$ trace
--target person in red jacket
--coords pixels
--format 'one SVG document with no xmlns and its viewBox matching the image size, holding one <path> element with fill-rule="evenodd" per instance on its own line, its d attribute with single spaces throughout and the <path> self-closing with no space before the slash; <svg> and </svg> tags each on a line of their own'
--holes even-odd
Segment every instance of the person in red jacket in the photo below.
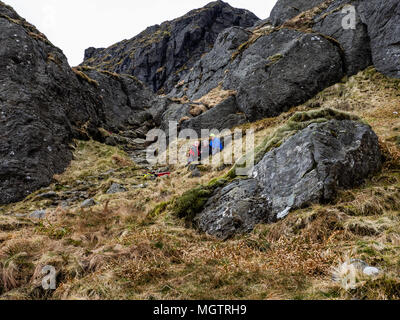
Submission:
<svg viewBox="0 0 400 320">
<path fill-rule="evenodd" d="M 196 141 L 194 145 L 189 149 L 188 160 L 188 165 L 189 165 L 194 162 L 199 161 L 200 153 L 200 142 L 198 141 Z"/>
</svg>

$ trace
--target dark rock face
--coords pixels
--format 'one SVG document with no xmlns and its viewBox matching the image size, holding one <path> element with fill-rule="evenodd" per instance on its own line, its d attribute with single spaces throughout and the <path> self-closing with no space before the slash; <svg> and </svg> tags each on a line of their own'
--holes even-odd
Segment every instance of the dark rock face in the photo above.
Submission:
<svg viewBox="0 0 400 320">
<path fill-rule="evenodd" d="M 303 12 L 309 10 L 322 3 L 327 0 L 278 0 L 277 4 L 276 4 L 271 13 L 270 17 L 271 23 L 275 26 L 281 25 L 288 20 L 293 18 Z"/>
<path fill-rule="evenodd" d="M 232 56 L 237 50 L 236 44 L 245 41 L 249 38 L 250 34 L 245 30 L 237 28 L 231 28 L 222 33 L 217 40 L 213 50 L 200 60 L 184 80 L 185 85 L 172 91 L 170 95 L 187 95 L 189 99 L 198 99 L 223 82 L 223 89 L 230 90 L 237 90 L 237 103 L 240 110 L 245 113 L 249 120 L 256 120 L 266 117 L 276 116 L 294 106 L 304 102 L 323 89 L 339 81 L 344 75 L 344 68 L 340 49 L 337 45 L 318 34 L 300 32 L 295 30 L 283 29 L 268 33 L 260 37 L 233 60 Z"/>
<path fill-rule="evenodd" d="M 400 78 L 400 2 L 396 0 L 387 0 L 383 1 L 375 0 L 371 0 L 367 1 L 361 1 L 358 7 L 362 20 L 368 27 L 368 32 L 371 43 L 373 62 L 377 70 L 388 76 Z"/>
<path fill-rule="evenodd" d="M 196 131 L 199 136 L 201 136 L 201 131 L 214 129 L 220 131 L 224 129 L 229 129 L 247 122 L 246 116 L 242 113 L 240 113 L 234 96 L 232 96 L 216 106 L 204 113 L 196 117 L 189 120 L 185 121 L 181 124 L 181 129 L 192 129 Z"/>
<path fill-rule="evenodd" d="M 377 137 L 370 127 L 359 122 L 347 120 L 341 121 L 333 120 L 325 123 L 315 123 L 290 138 L 280 147 L 266 154 L 264 158 L 254 167 L 252 179 L 235 181 L 224 188 L 216 191 L 214 195 L 207 203 L 204 210 L 195 218 L 195 222 L 200 230 L 224 239 L 228 238 L 235 234 L 251 231 L 257 223 L 272 222 L 287 216 L 291 210 L 302 208 L 314 203 L 324 203 L 334 200 L 338 190 L 344 188 L 351 188 L 362 184 L 367 177 L 380 169 L 382 164 L 382 158 Z"/>
<path fill-rule="evenodd" d="M 155 91 L 165 88 L 166 93 L 170 91 L 179 80 L 203 54 L 210 51 L 219 33 L 228 27 L 234 26 L 249 27 L 253 26 L 259 19 L 249 11 L 233 8 L 228 4 L 221 1 L 217 1 L 209 4 L 202 9 L 194 10 L 180 18 L 151 27 L 132 39 L 123 41 L 105 50 L 90 48 L 86 51 L 84 65 L 93 66 L 110 71 L 134 75 Z"/>
<path fill-rule="evenodd" d="M 84 60 L 86 60 L 91 58 L 97 54 L 98 54 L 103 50 L 106 48 L 97 48 L 91 47 L 87 49 L 86 48 L 84 55 Z"/>
<path fill-rule="evenodd" d="M 232 56 L 241 44 L 249 40 L 251 32 L 239 27 L 233 27 L 227 29 L 220 34 L 217 39 L 212 50 L 201 58 L 194 66 L 190 72 L 186 76 L 182 78 L 183 85 L 175 88 L 171 91 L 170 96 L 177 96 L 181 97 L 185 95 L 191 100 L 195 100 L 200 98 L 218 86 L 221 81 L 228 76 L 227 70 L 231 63 Z"/>
<path fill-rule="evenodd" d="M 184 104 L 173 103 L 168 105 L 161 117 L 162 118 L 160 129 L 164 130 L 168 135 L 170 124 L 170 122 L 176 122 L 178 125 L 178 130 L 193 129 L 201 138 L 202 130 L 215 130 L 222 131 L 225 129 L 230 129 L 234 127 L 248 122 L 247 118 L 244 113 L 241 112 L 238 107 L 235 96 L 230 96 L 225 100 L 208 110 L 204 105 L 198 104 L 198 106 L 204 107 L 207 111 L 197 116 L 193 116 L 190 111 L 195 104 L 188 103 Z"/>
<path fill-rule="evenodd" d="M 83 88 L 80 82 L 67 63 L 66 59 L 60 50 L 54 47 L 42 34 L 20 17 L 9 7 L 0 2 L 0 143 L 0 203 L 9 203 L 23 198 L 38 188 L 48 185 L 54 174 L 62 172 L 73 156 L 67 147 L 72 138 L 81 136 L 79 128 L 88 123 L 88 131 L 95 135 L 100 122 L 96 106 L 101 100 L 94 95 L 90 88 Z"/>
<path fill-rule="evenodd" d="M 344 51 L 345 66 L 347 75 L 351 76 L 366 68 L 372 64 L 372 60 L 370 40 L 367 27 L 362 21 L 359 12 L 358 7 L 361 1 L 340 0 L 342 1 L 334 1 L 330 6 L 314 19 L 315 23 L 313 27 L 314 31 L 331 37 L 339 42 Z M 343 8 L 347 5 L 355 6 L 356 20 L 355 29 L 347 29 L 343 28 L 343 20 L 348 13 L 342 12 Z"/>
<path fill-rule="evenodd" d="M 160 129 L 165 131 L 166 133 L 169 129 L 169 126 L 170 122 L 177 122 L 179 126 L 180 123 L 181 125 L 182 119 L 191 117 L 191 116 L 189 112 L 190 110 L 190 105 L 188 104 L 182 104 L 174 103 L 170 105 L 169 105 L 164 113 L 163 112 L 162 119 Z"/>
<path fill-rule="evenodd" d="M 77 70 L 72 70 L 62 52 L 51 44 L 44 35 L 18 15 L 13 9 L 0 2 L 0 203 L 11 203 L 22 199 L 34 191 L 50 184 L 54 175 L 62 172 L 73 158 L 69 146 L 73 138 L 84 139 L 91 137 L 99 140 L 103 139 L 98 128 L 103 127 L 109 130 L 130 129 L 140 128 L 144 134 L 153 124 L 145 122 L 153 117 L 147 110 L 161 102 L 151 91 L 147 90 L 135 79 L 128 77 L 121 77 L 92 70 L 84 72 Z"/>
<path fill-rule="evenodd" d="M 104 123 L 112 130 L 125 130 L 140 127 L 147 123 L 148 127 L 143 131 L 147 131 L 154 127 L 152 120 L 152 116 L 149 110 L 161 103 L 161 99 L 158 98 L 142 83 L 135 78 L 130 76 L 114 74 L 103 71 L 89 70 L 82 71 L 93 80 L 97 81 L 99 85 L 96 90 L 99 94 L 102 100 L 104 113 Z"/>
</svg>

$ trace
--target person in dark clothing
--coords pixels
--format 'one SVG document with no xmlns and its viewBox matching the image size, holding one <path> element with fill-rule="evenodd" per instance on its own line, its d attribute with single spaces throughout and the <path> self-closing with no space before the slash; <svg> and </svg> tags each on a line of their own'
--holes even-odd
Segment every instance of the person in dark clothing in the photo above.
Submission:
<svg viewBox="0 0 400 320">
<path fill-rule="evenodd" d="M 207 140 L 204 140 L 201 145 L 201 160 L 205 160 L 209 158 L 211 154 L 211 151 L 210 142 L 207 138 Z"/>
<path fill-rule="evenodd" d="M 189 149 L 188 160 L 188 165 L 189 165 L 194 162 L 199 161 L 200 153 L 200 142 L 198 141 L 196 141 L 194 145 Z"/>
</svg>

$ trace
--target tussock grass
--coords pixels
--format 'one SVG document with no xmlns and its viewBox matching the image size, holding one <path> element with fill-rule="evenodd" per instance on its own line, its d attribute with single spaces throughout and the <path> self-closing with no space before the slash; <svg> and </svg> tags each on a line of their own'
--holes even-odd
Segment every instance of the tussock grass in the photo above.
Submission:
<svg viewBox="0 0 400 320">
<path fill-rule="evenodd" d="M 64 208 L 51 207 L 48 201 L 37 199 L 38 192 L 20 203 L 0 207 L 0 299 L 261 299 L 399 299 L 400 217 L 399 213 L 400 163 L 398 155 L 400 150 L 393 137 L 398 135 L 399 125 L 398 106 L 399 89 L 397 81 L 386 78 L 370 68 L 359 74 L 325 90 L 307 103 L 292 109 L 278 117 L 244 125 L 240 128 L 254 128 L 257 144 L 263 144 L 263 152 L 268 149 L 265 139 L 271 137 L 291 119 L 293 130 L 315 119 L 327 118 L 314 109 L 334 109 L 344 112 L 351 112 L 371 125 L 380 138 L 386 161 L 382 172 L 370 179 L 362 187 L 340 193 L 336 202 L 325 206 L 318 205 L 291 213 L 286 219 L 271 225 L 260 225 L 250 234 L 238 236 L 228 241 L 220 241 L 186 227 L 187 213 L 198 211 L 199 198 L 189 190 L 196 189 L 201 197 L 224 182 L 229 169 L 218 171 L 216 166 L 208 165 L 200 179 L 192 179 L 189 172 L 181 166 L 171 166 L 172 177 L 153 181 L 143 180 L 144 171 L 131 163 L 127 154 L 116 148 L 90 141 L 77 143 L 72 164 L 64 174 L 56 177 L 56 182 L 49 188 L 59 193 L 82 188 L 97 201 L 97 206 L 81 210 L 79 201 Z M 333 269 L 350 258 L 362 260 L 385 271 L 382 275 L 375 278 L 360 277 L 354 290 L 332 281 Z M 41 269 L 45 265 L 54 265 L 58 271 L 56 291 L 47 293 L 40 289 Z M 13 215 L 47 208 L 47 219 L 39 221 Z M 104 191 L 113 181 L 124 185 L 129 192 L 105 196 Z M 145 189 L 132 187 L 143 183 L 149 184 Z M 281 130 L 282 138 L 292 130 Z M 82 186 L 78 180 L 86 181 Z"/>
<path fill-rule="evenodd" d="M 80 80 L 86 81 L 88 83 L 94 86 L 98 87 L 99 85 L 98 81 L 95 80 L 90 78 L 89 76 L 82 71 L 81 72 L 80 67 L 73 67 L 72 70 Z"/>
<path fill-rule="evenodd" d="M 193 102 L 198 103 L 205 105 L 208 108 L 212 108 L 232 96 L 236 96 L 237 92 L 233 90 L 224 90 L 222 87 L 222 83 L 219 85 L 204 96 Z"/>
</svg>

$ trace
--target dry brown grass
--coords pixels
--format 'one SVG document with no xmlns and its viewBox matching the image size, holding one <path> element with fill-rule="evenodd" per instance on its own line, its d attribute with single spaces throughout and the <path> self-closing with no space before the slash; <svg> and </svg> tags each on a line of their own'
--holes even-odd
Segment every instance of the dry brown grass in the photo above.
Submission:
<svg viewBox="0 0 400 320">
<path fill-rule="evenodd" d="M 97 87 L 99 86 L 99 84 L 96 80 L 92 79 L 86 74 L 82 71 L 81 71 L 79 67 L 73 67 L 72 70 L 80 80 L 82 80 L 88 82 L 88 83 Z"/>
<path fill-rule="evenodd" d="M 165 203 L 191 189 L 227 173 L 211 165 L 206 167 L 201 178 L 194 180 L 183 166 L 171 166 L 172 176 L 150 182 L 143 179 L 144 170 L 135 167 L 123 151 L 94 142 L 79 142 L 74 151 L 75 158 L 66 172 L 56 177 L 56 183 L 50 187 L 60 193 L 82 187 L 78 180 L 86 181 L 89 194 L 99 203 L 90 209 L 81 209 L 79 201 L 65 208 L 52 208 L 48 201 L 37 199 L 39 191 L 22 202 L 0 208 L 0 299 L 334 299 L 399 299 L 400 243 L 400 173 L 399 148 L 393 140 L 400 125 L 399 116 L 393 113 L 399 109 L 399 86 L 395 82 L 370 69 L 326 90 L 307 103 L 275 118 L 244 125 L 255 129 L 257 143 L 287 121 L 295 111 L 311 110 L 315 107 L 328 107 L 352 112 L 369 122 L 378 135 L 387 161 L 382 172 L 357 189 L 341 192 L 336 202 L 326 206 L 318 205 L 294 212 L 286 219 L 272 225 L 260 225 L 251 233 L 223 242 L 186 227 L 185 222 L 164 209 L 148 216 L 159 203 Z M 384 270 L 384 275 L 374 278 L 360 278 L 356 288 L 346 290 L 332 279 L 333 269 L 351 258 L 361 259 Z M 40 288 L 41 268 L 45 265 L 54 265 L 58 271 L 56 292 L 46 292 Z M 47 220 L 39 221 L 13 215 L 47 207 Z M 104 191 L 114 182 L 124 185 L 129 192 L 108 196 Z M 138 189 L 132 186 L 147 182 L 148 188 Z"/>
<path fill-rule="evenodd" d="M 168 99 L 172 100 L 170 101 L 181 104 L 185 104 L 190 102 L 187 96 L 185 96 L 181 98 L 172 97 Z"/>
<path fill-rule="evenodd" d="M 196 117 L 204 113 L 208 110 L 206 106 L 202 105 L 196 105 L 194 104 L 190 106 L 191 108 L 189 112 L 193 117 Z"/>
<path fill-rule="evenodd" d="M 212 90 L 204 96 L 193 102 L 198 103 L 205 105 L 208 109 L 212 108 L 217 105 L 229 98 L 230 96 L 234 96 L 238 93 L 237 92 L 233 90 L 225 90 L 222 88 L 222 84 L 220 84 L 220 85 Z"/>
<path fill-rule="evenodd" d="M 333 1 L 334 0 L 328 0 L 323 2 L 319 5 L 307 11 L 301 13 L 297 16 L 289 20 L 283 24 L 280 28 L 290 28 L 298 30 L 305 32 L 312 32 L 312 27 L 314 23 L 314 18 L 324 10 L 328 8 L 329 6 Z"/>
</svg>

